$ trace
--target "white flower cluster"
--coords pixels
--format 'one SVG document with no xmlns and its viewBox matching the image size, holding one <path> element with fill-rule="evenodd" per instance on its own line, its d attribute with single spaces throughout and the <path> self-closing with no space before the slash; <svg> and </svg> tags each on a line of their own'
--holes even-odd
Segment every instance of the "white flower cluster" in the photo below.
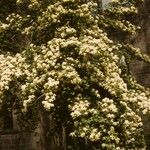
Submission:
<svg viewBox="0 0 150 150">
<path fill-rule="evenodd" d="M 60 18 L 61 14 L 63 14 L 67 13 L 67 10 L 63 8 L 61 4 L 59 3 L 61 2 L 56 2 L 55 4 L 51 5 L 48 6 L 46 11 L 43 12 L 42 16 L 39 16 L 38 19 L 38 23 L 42 25 L 37 27 L 39 28 L 37 29 L 41 30 L 49 26 L 53 23 L 57 23 L 55 22 L 59 23 L 60 22 Z"/>
<path fill-rule="evenodd" d="M 0 64 L 0 96 L 3 92 L 4 91 L 9 89 L 9 84 L 12 80 L 14 77 L 18 77 L 22 75 L 22 69 L 21 71 L 22 63 L 24 63 L 25 59 L 21 57 L 21 55 L 20 54 L 16 54 L 16 57 L 10 56 L 6 56 L 2 54 L 0 56 L 0 61 L 1 59 Z M 17 61 L 17 65 L 16 63 Z"/>
<path fill-rule="evenodd" d="M 116 116 L 117 112 L 118 114 L 118 109 L 116 105 L 113 100 L 108 98 L 103 98 L 101 102 L 98 102 L 98 106 L 101 111 L 107 119 L 107 120 L 109 123 L 110 124 L 114 126 L 118 125 L 117 124 L 116 120 L 115 122 L 114 120 Z"/>
<path fill-rule="evenodd" d="M 76 37 L 71 37 L 65 40 L 62 40 L 60 44 L 61 48 L 66 48 L 70 46 L 79 46 L 81 44 Z"/>
<path fill-rule="evenodd" d="M 63 62 L 62 65 L 62 69 L 63 69 L 59 74 L 58 72 L 60 80 L 61 78 L 64 79 L 65 78 L 70 80 L 72 84 L 80 84 L 81 83 L 81 79 L 77 72 L 76 71 L 72 66 L 68 66 L 67 63 Z"/>
<path fill-rule="evenodd" d="M 83 115 L 87 115 L 88 113 L 88 111 L 90 104 L 87 100 L 82 101 L 81 99 L 79 102 L 75 102 L 74 106 L 71 108 L 72 112 L 71 113 L 72 118 L 75 119 Z"/>
<path fill-rule="evenodd" d="M 127 131 L 124 133 L 124 137 L 125 135 L 127 139 L 126 142 L 127 143 L 131 142 L 129 143 L 135 142 L 131 140 L 135 138 L 132 137 L 132 134 L 138 135 L 138 134 L 140 135 L 142 125 L 143 125 L 141 117 L 140 117 L 134 112 L 130 109 L 128 109 L 128 112 L 122 115 L 121 114 L 120 123 L 122 119 L 123 120 L 123 124 L 122 126 L 123 130 Z"/>
<path fill-rule="evenodd" d="M 136 48 L 131 45 L 124 45 L 125 48 L 127 48 L 127 50 L 135 55 L 137 59 L 138 58 L 140 60 L 142 60 L 148 63 L 150 63 L 150 57 L 147 55 L 143 53 L 142 52 L 139 48 Z"/>
<path fill-rule="evenodd" d="M 9 26 L 8 24 L 0 22 L 0 33 L 7 29 Z"/>
<path fill-rule="evenodd" d="M 112 0 L 113 3 L 118 3 L 120 1 L 118 0 Z"/>
<path fill-rule="evenodd" d="M 122 15 L 126 14 L 124 13 L 131 14 L 131 13 L 134 14 L 134 13 L 137 14 L 138 12 L 137 8 L 133 6 L 125 7 L 120 6 L 119 8 L 117 7 L 113 7 L 111 10 L 112 13 L 116 13 Z"/>
<path fill-rule="evenodd" d="M 22 16 L 18 14 L 13 13 L 9 15 L 6 19 L 7 22 L 9 22 L 8 27 L 12 29 L 10 30 L 17 30 L 18 31 L 22 28 L 23 18 Z"/>
<path fill-rule="evenodd" d="M 30 2 L 28 6 L 28 8 L 32 10 L 36 10 L 40 7 L 41 3 L 41 1 L 39 0 L 32 0 L 28 1 Z"/>
<path fill-rule="evenodd" d="M 90 136 L 89 137 L 90 140 L 92 141 L 96 141 L 100 140 L 101 136 L 101 135 L 100 131 L 99 133 L 97 129 L 93 129 L 91 132 Z"/>
<path fill-rule="evenodd" d="M 101 109 L 102 107 L 102 112 L 105 112 L 107 114 L 112 113 L 116 113 L 117 112 L 117 108 L 114 104 L 114 101 L 113 100 L 108 98 L 104 98 L 103 100 L 102 98 L 102 101 L 98 103 L 98 105 Z M 110 118 L 111 118 L 111 117 L 110 116 Z M 112 118 L 113 118 L 113 117 L 112 116 Z"/>
<path fill-rule="evenodd" d="M 127 85 L 123 80 L 118 73 L 114 72 L 115 73 L 112 73 L 108 76 L 106 77 L 104 85 L 106 86 L 109 91 L 110 92 L 115 95 L 118 93 L 116 92 L 126 92 L 127 90 Z"/>
<path fill-rule="evenodd" d="M 47 83 L 44 84 L 45 95 L 45 99 L 42 101 L 42 105 L 43 103 L 44 107 L 46 110 L 50 110 L 52 106 L 53 107 L 54 107 L 54 103 L 53 103 L 56 97 L 56 94 L 54 93 L 58 86 L 59 82 L 60 81 L 55 81 L 55 80 L 49 77 Z"/>
<path fill-rule="evenodd" d="M 98 114 L 97 110 L 89 108 L 90 103 L 89 102 L 85 100 L 86 101 L 83 101 L 75 102 L 75 104 L 72 108 L 71 106 L 71 116 L 77 121 L 74 121 L 75 126 L 78 128 L 78 129 L 73 132 L 70 133 L 70 136 L 77 137 L 75 136 L 80 137 L 85 138 L 85 137 L 89 139 L 91 141 L 96 141 L 100 140 L 101 136 L 101 132 L 96 128 L 94 128 L 88 125 L 89 124 L 85 124 L 83 123 L 82 125 L 82 121 L 78 121 L 78 118 L 84 118 L 84 117 L 89 115 L 90 114 Z"/>
<path fill-rule="evenodd" d="M 82 102 L 82 105 L 79 101 L 78 103 L 75 102 L 73 107 L 71 107 L 72 112 L 71 114 L 75 120 L 74 125 L 75 123 L 75 128 L 74 132 L 73 132 L 69 135 L 75 137 L 80 137 L 89 139 L 90 141 L 94 141 L 94 142 L 108 139 L 112 140 L 119 141 L 119 139 L 114 131 L 114 127 L 118 125 L 118 123 L 114 120 L 117 115 L 118 111 L 118 110 L 113 100 L 108 98 L 104 98 L 101 102 L 98 102 L 97 106 L 99 107 L 95 108 L 89 108 L 89 102 L 84 104 L 84 102 Z M 99 126 L 94 127 L 94 121 L 95 119 L 95 124 L 99 124 Z M 110 129 L 108 128 L 108 124 L 111 125 Z M 105 136 L 102 135 L 105 134 Z M 86 106 L 87 104 L 87 108 Z M 80 119 L 81 117 L 81 121 Z M 106 135 L 107 134 L 109 135 Z"/>
<path fill-rule="evenodd" d="M 62 19 L 63 16 L 68 15 L 77 16 L 82 18 L 80 19 L 84 18 L 84 20 L 90 24 L 91 23 L 95 24 L 96 18 L 94 18 L 93 14 L 91 13 L 96 11 L 95 8 L 97 5 L 97 3 L 89 2 L 88 1 L 85 5 L 84 2 L 81 6 L 81 4 L 76 8 L 78 9 L 65 9 L 62 5 L 63 1 L 61 2 L 59 2 L 59 1 L 55 3 L 50 5 L 46 8 L 49 8 L 44 12 L 43 12 L 42 16 L 39 16 L 38 19 L 38 24 L 41 24 L 41 26 L 36 27 L 40 30 L 44 29 L 44 28 L 48 27 L 52 24 L 57 23 L 59 24 L 61 19 Z M 68 0 L 67 2 L 69 2 Z"/>
<path fill-rule="evenodd" d="M 5 57 L 4 55 L 0 55 L 1 62 L 0 63 L 0 71 L 1 75 L 0 76 L 1 76 L 1 80 L 2 82 L 0 84 L 0 91 L 3 91 L 5 89 L 9 89 L 8 85 L 11 80 L 11 77 L 14 72 L 11 72 L 11 68 L 12 69 L 16 67 L 10 62 L 6 60 L 9 60 L 9 58 L 11 59 L 11 57 L 6 58 Z"/>
<path fill-rule="evenodd" d="M 60 37 L 63 38 L 64 38 L 71 35 L 73 36 L 74 34 L 75 36 L 77 31 L 73 28 L 65 26 L 64 26 L 60 28 L 59 28 L 57 32 L 56 32 L 58 35 L 58 37 L 60 33 Z"/>
<path fill-rule="evenodd" d="M 64 0 L 61 2 L 75 2 L 75 0 Z"/>
<path fill-rule="evenodd" d="M 130 23 L 130 22 L 125 20 L 119 21 L 120 20 L 114 21 L 116 20 L 113 21 L 112 19 L 111 24 L 111 25 L 115 27 L 115 28 L 119 28 L 119 29 L 124 31 L 127 32 L 132 33 L 130 34 L 135 34 L 138 28 L 134 25 Z"/>
<path fill-rule="evenodd" d="M 124 93 L 122 94 L 123 100 L 121 101 L 125 101 L 123 102 L 128 103 L 133 105 L 137 108 L 137 112 L 142 111 L 144 115 L 145 114 L 146 114 L 150 112 L 150 96 L 147 95 L 143 92 L 138 92 L 134 90 L 129 91 L 131 92 Z"/>
<path fill-rule="evenodd" d="M 31 94 L 30 96 L 32 97 L 41 85 L 42 87 L 43 85 L 43 89 L 42 91 L 45 98 L 44 99 L 42 102 L 43 105 L 46 110 L 50 110 L 52 106 L 53 108 L 54 106 L 53 101 L 54 101 L 56 96 L 55 93 L 56 92 L 59 81 L 58 82 L 55 76 L 54 78 L 52 77 L 56 74 L 54 73 L 56 72 L 50 71 L 55 68 L 55 64 L 60 55 L 59 49 L 57 41 L 54 40 L 52 45 L 52 41 L 47 42 L 47 46 L 42 45 L 40 48 L 41 51 L 39 55 L 37 51 L 38 47 L 31 45 L 30 46 L 31 51 L 34 51 L 34 56 L 32 65 L 35 67 L 33 68 L 30 73 L 30 70 L 26 70 L 25 73 L 27 76 L 27 78 L 28 82 L 24 85 L 22 87 L 22 94 L 23 92 L 26 98 L 26 93 Z M 24 107 L 26 108 L 28 103 L 32 103 L 31 102 L 36 99 L 32 98 L 32 99 L 28 97 L 27 100 L 24 101 Z M 39 72 L 44 72 L 41 74 L 39 74 Z M 58 41 L 59 43 L 59 40 Z"/>
<path fill-rule="evenodd" d="M 123 31 L 130 34 L 135 34 L 139 27 L 136 26 L 135 23 L 130 20 L 131 21 L 127 21 L 128 19 L 128 15 L 132 15 L 132 16 L 137 14 L 138 13 L 137 4 L 141 1 L 142 3 L 142 0 L 136 1 L 124 1 L 116 0 L 112 0 L 109 4 L 104 11 L 106 11 L 107 18 L 103 18 L 103 14 L 100 21 L 101 24 L 107 28 L 110 27 L 114 27 L 112 28 L 119 29 L 121 31 Z M 126 21 L 125 19 L 126 17 Z M 111 17 L 112 16 L 114 17 Z"/>
</svg>

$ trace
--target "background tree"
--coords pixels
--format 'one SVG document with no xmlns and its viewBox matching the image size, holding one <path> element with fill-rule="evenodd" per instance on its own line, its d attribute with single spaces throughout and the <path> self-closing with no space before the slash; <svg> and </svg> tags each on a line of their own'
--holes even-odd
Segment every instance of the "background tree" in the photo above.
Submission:
<svg viewBox="0 0 150 150">
<path fill-rule="evenodd" d="M 47 0 L 18 0 L 13 2 L 12 10 L 7 7 L 3 7 L 1 13 L 0 38 L 1 44 L 0 67 L 0 91 L 1 109 L 8 104 L 8 110 L 11 102 L 11 109 L 15 109 L 18 116 L 18 120 L 21 130 L 33 130 L 36 126 L 38 119 L 39 110 L 48 114 L 54 119 L 56 127 L 54 133 L 58 132 L 63 129 L 66 134 L 67 140 L 67 149 L 107 149 L 113 150 L 145 148 L 142 126 L 141 112 L 144 114 L 149 113 L 150 105 L 150 91 L 139 85 L 132 76 L 129 70 L 128 65 L 133 58 L 136 58 L 144 61 L 150 63 L 149 57 L 141 53 L 140 50 L 125 42 L 125 36 L 134 35 L 139 28 L 135 24 L 134 19 L 137 13 L 137 7 L 141 0 L 114 0 L 102 11 L 97 1 L 69 0 L 55 0 L 51 1 Z M 121 37 L 118 41 L 118 35 Z M 49 135 L 53 134 L 52 130 Z M 4 114 L 3 109 L 0 110 Z"/>
</svg>

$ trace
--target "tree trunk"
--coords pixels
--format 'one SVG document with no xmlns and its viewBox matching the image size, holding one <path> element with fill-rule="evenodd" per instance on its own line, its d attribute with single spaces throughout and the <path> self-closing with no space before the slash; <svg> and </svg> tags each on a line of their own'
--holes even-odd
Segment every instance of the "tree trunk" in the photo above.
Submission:
<svg viewBox="0 0 150 150">
<path fill-rule="evenodd" d="M 56 124 L 53 117 L 46 112 L 42 110 L 40 112 L 40 119 L 41 141 L 41 145 L 42 149 L 40 150 L 66 150 L 66 136 L 65 129 L 60 123 L 61 129 L 61 130 L 58 134 L 58 131 L 56 129 Z"/>
</svg>

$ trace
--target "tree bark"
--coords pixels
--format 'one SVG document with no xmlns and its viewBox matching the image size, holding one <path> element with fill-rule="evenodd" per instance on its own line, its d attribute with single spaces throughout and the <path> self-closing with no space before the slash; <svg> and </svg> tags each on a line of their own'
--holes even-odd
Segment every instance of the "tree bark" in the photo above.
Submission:
<svg viewBox="0 0 150 150">
<path fill-rule="evenodd" d="M 41 110 L 40 113 L 40 120 L 41 136 L 41 150 L 66 150 L 66 136 L 65 129 L 60 123 L 61 129 L 62 130 L 58 133 L 56 129 L 56 122 L 55 122 L 53 117 L 43 110 Z"/>
</svg>

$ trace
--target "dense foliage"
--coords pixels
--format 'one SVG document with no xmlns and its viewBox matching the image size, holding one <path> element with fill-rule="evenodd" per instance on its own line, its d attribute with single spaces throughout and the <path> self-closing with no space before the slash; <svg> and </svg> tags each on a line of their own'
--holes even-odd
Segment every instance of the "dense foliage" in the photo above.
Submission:
<svg viewBox="0 0 150 150">
<path fill-rule="evenodd" d="M 104 149 L 111 150 L 134 149 L 145 149 L 142 126 L 141 113 L 145 114 L 150 112 L 150 91 L 139 85 L 132 76 L 127 65 L 135 58 L 150 63 L 149 57 L 141 53 L 139 49 L 135 48 L 124 40 L 127 35 L 133 35 L 140 29 L 135 24 L 134 19 L 138 11 L 137 7 L 141 0 L 113 0 L 103 11 L 97 1 L 91 0 L 92 1 L 77 0 L 9 0 L 6 5 L 1 8 L 0 16 L 1 20 L 0 25 L 0 40 L 1 44 L 0 65 L 0 93 L 1 115 L 2 119 L 4 116 L 3 108 L 7 106 L 11 112 L 13 108 L 16 111 L 21 128 L 30 128 L 36 126 L 38 111 L 42 107 L 50 114 L 54 117 L 59 126 L 60 122 L 65 127 L 68 135 L 77 140 L 82 140 L 89 144 L 91 149 Z M 2 1 L 1 5 L 6 3 Z M 121 37 L 119 41 L 118 37 Z"/>
</svg>

